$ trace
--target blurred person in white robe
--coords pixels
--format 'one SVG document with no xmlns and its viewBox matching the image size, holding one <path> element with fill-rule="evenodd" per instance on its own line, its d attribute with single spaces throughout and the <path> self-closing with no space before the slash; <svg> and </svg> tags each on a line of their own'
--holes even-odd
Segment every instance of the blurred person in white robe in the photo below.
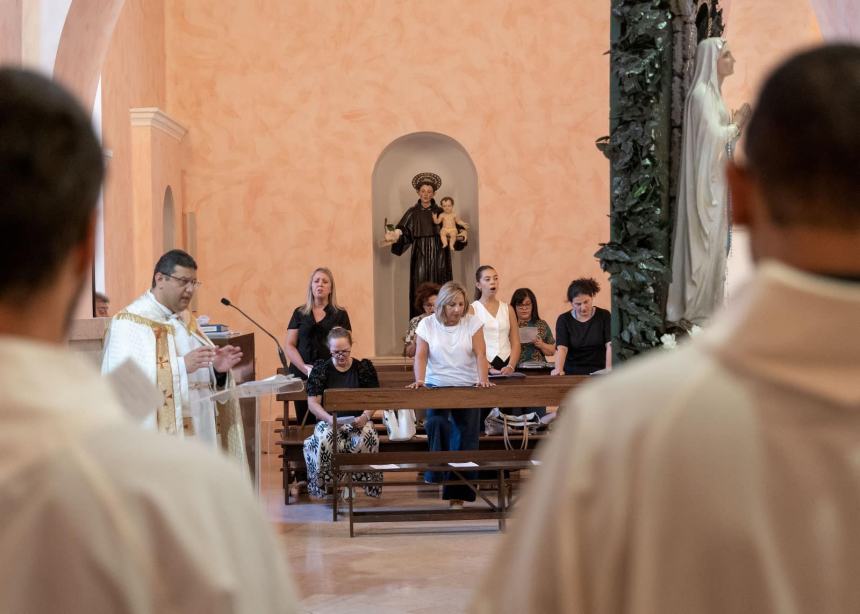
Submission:
<svg viewBox="0 0 860 614">
<path fill-rule="evenodd" d="M 472 613 L 700 614 L 860 612 L 860 360 L 860 116 L 860 46 L 832 45 L 805 52 L 783 63 L 765 82 L 748 129 L 745 162 L 729 165 L 735 221 L 749 228 L 757 272 L 749 284 L 713 319 L 706 330 L 674 351 L 659 350 L 584 388 L 562 404 L 560 423 L 540 453 L 542 464 L 521 498 L 518 513 L 472 605 Z"/>
<path fill-rule="evenodd" d="M 143 430 L 129 419 L 112 389 L 86 359 L 69 351 L 65 342 L 71 317 L 93 262 L 97 199 L 103 175 L 102 151 L 87 114 L 67 92 L 41 75 L 0 67 L 0 228 L 9 229 L 0 245 L 0 466 L 0 612 L 84 614 L 205 613 L 237 613 L 250 614 L 296 612 L 297 597 L 274 535 L 245 478 L 234 464 L 205 448 Z"/>
<path fill-rule="evenodd" d="M 162 395 L 162 402 L 143 423 L 146 427 L 173 435 L 194 437 L 216 447 L 220 441 L 225 451 L 242 463 L 246 462 L 241 414 L 236 400 L 217 405 L 207 398 L 217 389 L 233 384 L 229 370 L 243 358 L 241 351 L 233 346 L 216 347 L 200 329 L 188 308 L 195 291 L 200 284 L 197 278 L 197 263 L 188 253 L 176 248 L 163 254 L 155 265 L 151 288 L 112 318 L 105 340 L 101 372 L 110 373 L 131 359 L 158 388 Z"/>
</svg>

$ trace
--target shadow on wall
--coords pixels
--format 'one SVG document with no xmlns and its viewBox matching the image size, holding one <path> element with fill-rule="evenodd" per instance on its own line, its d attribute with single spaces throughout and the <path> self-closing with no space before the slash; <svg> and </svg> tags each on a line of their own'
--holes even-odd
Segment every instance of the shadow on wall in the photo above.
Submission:
<svg viewBox="0 0 860 614">
<path fill-rule="evenodd" d="M 163 206 L 163 218 L 162 222 L 163 228 L 163 251 L 166 252 L 176 247 L 175 218 L 175 207 L 172 189 L 169 185 L 165 191 Z"/>
<path fill-rule="evenodd" d="M 479 253 L 478 184 L 476 168 L 466 149 L 455 140 L 443 134 L 428 132 L 419 132 L 400 137 L 386 147 L 377 160 L 372 177 L 372 233 L 374 244 L 373 272 L 374 296 L 375 356 L 400 355 L 409 319 L 408 295 L 411 250 L 399 257 L 392 254 L 389 247 L 378 247 L 377 243 L 383 239 L 385 218 L 392 224 L 398 223 L 404 212 L 417 201 L 417 195 L 411 184 L 412 178 L 419 172 L 432 172 L 441 176 L 442 184 L 435 197 L 437 203 L 447 195 L 455 200 L 455 212 L 470 225 L 468 246 L 453 256 L 453 277 L 471 290 L 474 271 L 480 265 Z"/>
</svg>

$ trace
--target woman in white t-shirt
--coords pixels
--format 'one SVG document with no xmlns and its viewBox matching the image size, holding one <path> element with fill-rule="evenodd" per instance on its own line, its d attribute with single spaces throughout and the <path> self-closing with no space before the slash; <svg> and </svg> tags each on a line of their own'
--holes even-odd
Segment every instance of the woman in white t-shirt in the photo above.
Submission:
<svg viewBox="0 0 860 614">
<path fill-rule="evenodd" d="M 416 331 L 416 351 L 414 365 L 415 381 L 410 388 L 446 386 L 490 386 L 485 344 L 480 319 L 468 313 L 465 287 L 455 282 L 446 282 L 438 292 L 435 314 L 421 320 Z M 477 450 L 480 434 L 480 409 L 433 409 L 426 412 L 425 425 L 430 451 Z M 475 501 L 475 494 L 468 486 L 455 484 L 443 486 L 443 499 L 450 500 L 452 507 L 461 507 L 464 500 Z M 445 474 L 426 472 L 424 480 L 429 483 L 440 481 Z"/>
</svg>

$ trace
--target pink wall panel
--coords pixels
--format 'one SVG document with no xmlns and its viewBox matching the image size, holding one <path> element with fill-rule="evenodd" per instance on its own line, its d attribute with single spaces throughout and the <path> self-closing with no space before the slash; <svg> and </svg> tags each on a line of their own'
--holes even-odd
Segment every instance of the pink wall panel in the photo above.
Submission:
<svg viewBox="0 0 860 614">
<path fill-rule="evenodd" d="M 350 309 L 361 356 L 373 353 L 372 254 L 376 238 L 371 227 L 371 172 L 383 148 L 399 136 L 418 131 L 446 133 L 464 146 L 476 164 L 479 182 L 482 261 L 494 264 L 500 272 L 505 297 L 522 284 L 534 288 L 549 321 L 565 308 L 562 294 L 573 275 L 602 275 L 592 255 L 608 233 L 608 165 L 592 142 L 608 131 L 608 42 L 609 12 L 603 3 L 556 0 L 543 3 L 445 0 L 406 2 L 254 2 L 214 4 L 203 0 L 183 0 L 167 4 L 167 112 L 189 126 L 189 156 L 185 184 L 186 208 L 197 212 L 199 257 L 201 264 L 201 312 L 239 325 L 216 301 L 226 294 L 283 336 L 292 309 L 303 300 L 308 275 L 314 266 L 327 265 L 335 272 L 340 300 Z M 261 375 L 276 363 L 265 356 Z M 599 300 L 608 305 L 608 291 Z"/>
</svg>

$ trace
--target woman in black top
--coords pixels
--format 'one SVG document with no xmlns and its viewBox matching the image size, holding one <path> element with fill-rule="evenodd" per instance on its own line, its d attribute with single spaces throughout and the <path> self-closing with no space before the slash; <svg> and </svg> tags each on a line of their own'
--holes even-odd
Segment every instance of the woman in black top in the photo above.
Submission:
<svg viewBox="0 0 860 614">
<path fill-rule="evenodd" d="M 351 332 L 341 327 L 334 327 L 328 335 L 328 351 L 331 359 L 317 361 L 310 372 L 307 385 L 308 407 L 318 421 L 312 435 L 305 440 L 303 450 L 308 473 L 307 487 L 311 497 L 320 498 L 325 496 L 328 489 L 334 482 L 331 462 L 336 449 L 338 453 L 375 453 L 379 451 L 379 440 L 371 419 L 373 411 L 338 412 L 338 425 L 333 425 L 333 416 L 327 412 L 322 403 L 324 391 L 329 388 L 379 388 L 377 373 L 371 361 L 356 359 L 351 356 L 352 341 Z M 381 472 L 354 474 L 353 479 L 359 482 L 382 482 Z M 378 497 L 382 489 L 379 484 L 365 485 L 365 492 L 370 496 Z"/>
<path fill-rule="evenodd" d="M 556 338 L 557 350 L 554 368 L 551 375 L 585 375 L 604 369 L 611 368 L 611 320 L 610 311 L 594 306 L 593 299 L 600 289 L 599 284 L 592 278 L 574 280 L 568 287 L 567 296 L 573 310 L 559 315 L 556 325 Z"/>
<path fill-rule="evenodd" d="M 305 381 L 315 362 L 328 357 L 327 336 L 334 327 L 339 326 L 351 331 L 351 325 L 347 311 L 338 305 L 336 296 L 334 279 L 330 270 L 326 268 L 316 268 L 312 274 L 307 291 L 306 303 L 295 309 L 290 320 L 286 337 L 285 352 L 290 361 L 290 372 Z M 294 401 L 297 422 L 303 423 L 308 410 L 307 401 Z"/>
</svg>

